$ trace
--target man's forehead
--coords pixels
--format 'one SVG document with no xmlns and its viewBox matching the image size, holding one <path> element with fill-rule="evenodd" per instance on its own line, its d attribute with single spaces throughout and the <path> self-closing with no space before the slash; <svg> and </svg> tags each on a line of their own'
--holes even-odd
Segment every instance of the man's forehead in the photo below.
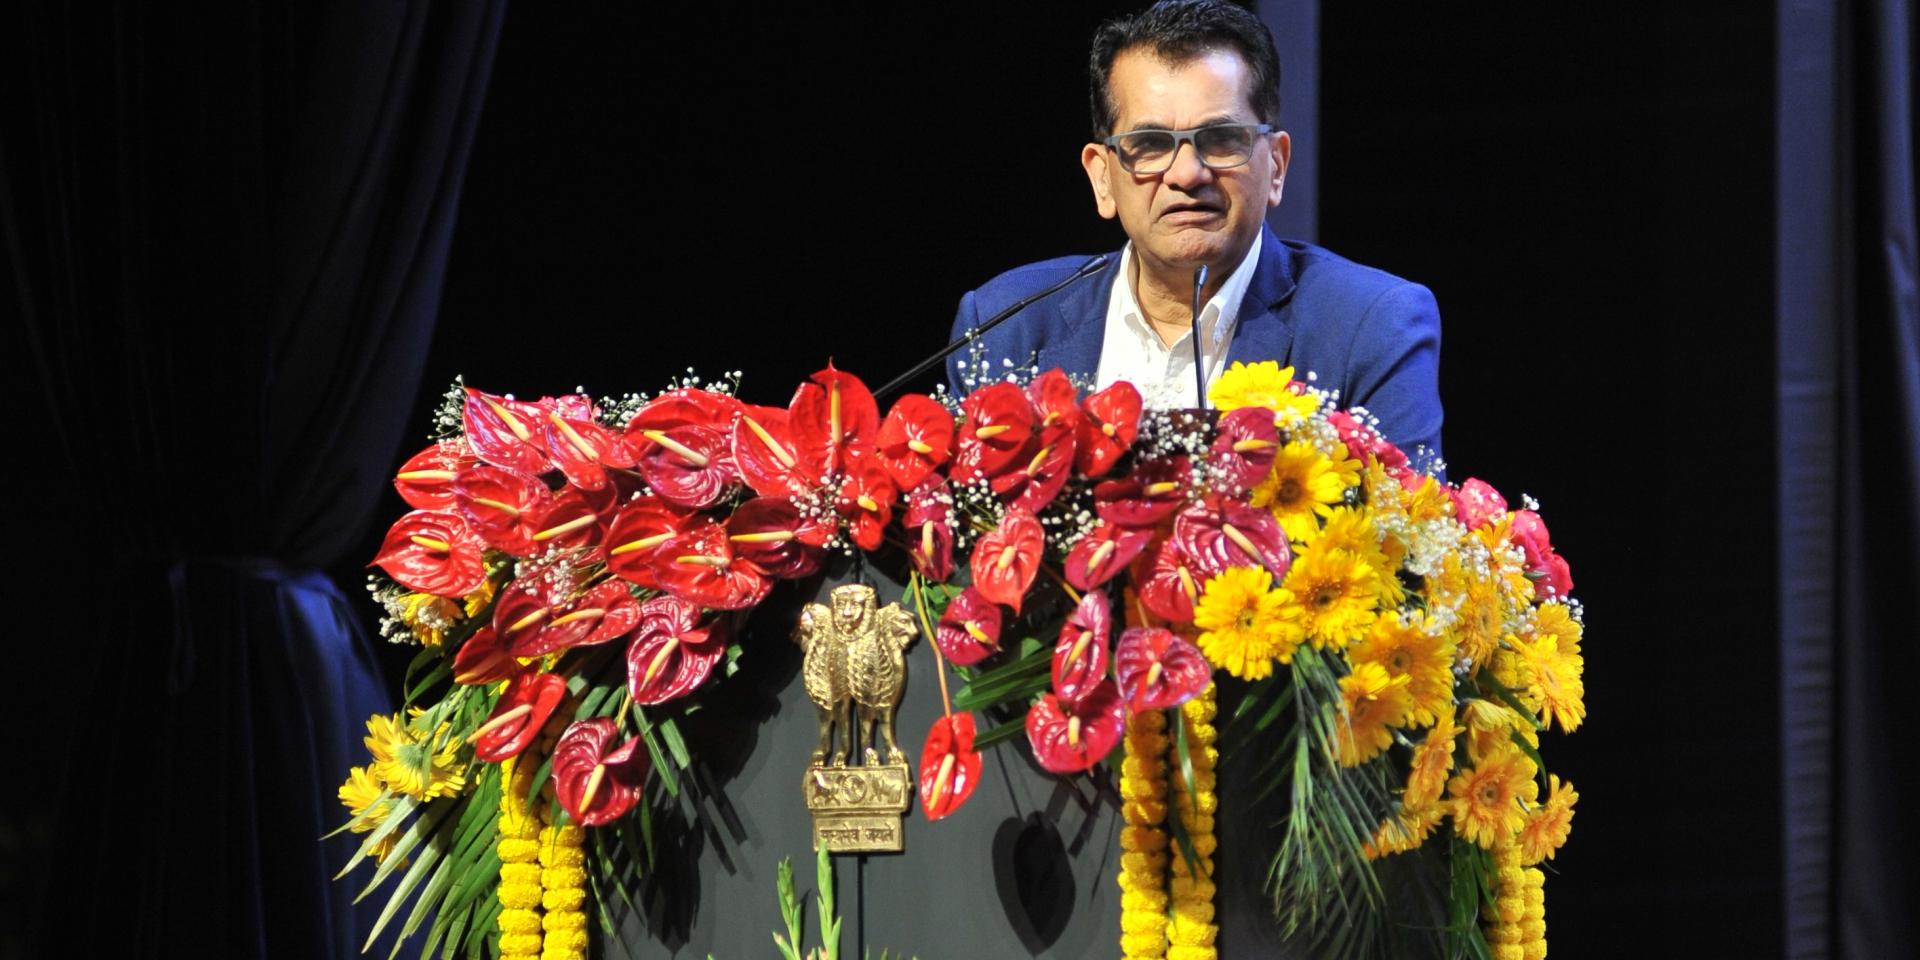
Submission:
<svg viewBox="0 0 1920 960">
<path fill-rule="evenodd" d="M 1113 102 L 1116 130 L 1178 125 L 1195 127 L 1225 122 L 1242 122 L 1256 120 L 1247 88 L 1251 72 L 1239 52 L 1229 47 L 1210 48 L 1184 58 L 1164 58 L 1151 48 L 1142 46 L 1125 49 L 1116 56 L 1109 74 L 1108 90 Z"/>
</svg>

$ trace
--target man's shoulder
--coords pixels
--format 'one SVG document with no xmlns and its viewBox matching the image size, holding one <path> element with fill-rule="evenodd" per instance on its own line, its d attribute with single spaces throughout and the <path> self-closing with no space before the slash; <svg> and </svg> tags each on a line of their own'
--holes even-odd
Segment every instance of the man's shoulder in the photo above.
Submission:
<svg viewBox="0 0 1920 960">
<path fill-rule="evenodd" d="M 990 312 L 1067 278 L 1096 255 L 1068 255 L 1021 265 L 1000 273 L 979 286 L 973 292 L 976 301 Z"/>
<path fill-rule="evenodd" d="M 1354 261 L 1325 248 L 1299 240 L 1283 239 L 1281 243 L 1293 269 L 1296 299 L 1326 306 L 1347 306 L 1364 309 L 1383 296 L 1401 289 L 1418 289 L 1419 285 L 1389 272 Z"/>
</svg>

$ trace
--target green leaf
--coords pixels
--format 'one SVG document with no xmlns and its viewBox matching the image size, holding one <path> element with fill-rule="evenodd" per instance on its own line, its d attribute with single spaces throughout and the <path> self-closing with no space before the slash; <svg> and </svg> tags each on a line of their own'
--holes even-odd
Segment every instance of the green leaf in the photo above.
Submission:
<svg viewBox="0 0 1920 960">
<path fill-rule="evenodd" d="M 400 797 L 397 801 L 384 822 L 372 830 L 343 868 L 332 878 L 337 881 L 347 874 L 365 858 L 370 855 L 380 842 L 393 833 L 400 825 L 408 820 L 419 806 L 419 802 L 409 797 Z"/>
<path fill-rule="evenodd" d="M 1025 729 L 1025 722 L 1023 718 L 997 725 L 976 737 L 974 743 L 976 751 L 982 751 L 1003 741 L 1023 733 Z"/>
</svg>

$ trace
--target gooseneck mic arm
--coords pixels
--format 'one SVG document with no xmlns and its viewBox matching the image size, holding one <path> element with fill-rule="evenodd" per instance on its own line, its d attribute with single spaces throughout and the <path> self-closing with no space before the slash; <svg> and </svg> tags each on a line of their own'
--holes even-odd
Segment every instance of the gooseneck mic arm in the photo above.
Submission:
<svg viewBox="0 0 1920 960">
<path fill-rule="evenodd" d="M 1204 410 L 1207 406 L 1205 372 L 1200 316 L 1202 308 L 1202 297 L 1208 274 L 1208 268 L 1204 263 L 1197 267 L 1195 272 L 1191 308 L 1191 332 L 1194 354 L 1197 391 L 1196 398 L 1196 408 Z"/>
<path fill-rule="evenodd" d="M 1112 258 L 1112 254 L 1101 254 L 1086 261 L 1073 274 L 1041 291 L 1020 300 L 969 330 L 934 354 L 874 392 L 876 398 L 887 396 L 914 380 L 944 360 L 963 346 L 969 345 L 993 328 L 1032 304 L 1061 290 L 1079 280 L 1104 268 Z"/>
</svg>

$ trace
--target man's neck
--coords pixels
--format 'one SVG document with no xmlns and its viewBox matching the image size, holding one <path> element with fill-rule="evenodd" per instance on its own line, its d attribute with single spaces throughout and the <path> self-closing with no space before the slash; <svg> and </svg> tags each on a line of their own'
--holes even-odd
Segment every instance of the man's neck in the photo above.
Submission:
<svg viewBox="0 0 1920 960">
<path fill-rule="evenodd" d="M 1191 329 L 1192 314 L 1193 269 L 1174 266 L 1155 269 L 1135 246 L 1129 283 L 1138 308 L 1164 345 L 1170 346 Z M 1203 305 L 1215 296 L 1246 254 L 1244 250 L 1233 263 L 1208 265 L 1208 279 L 1199 301 Z"/>
</svg>

